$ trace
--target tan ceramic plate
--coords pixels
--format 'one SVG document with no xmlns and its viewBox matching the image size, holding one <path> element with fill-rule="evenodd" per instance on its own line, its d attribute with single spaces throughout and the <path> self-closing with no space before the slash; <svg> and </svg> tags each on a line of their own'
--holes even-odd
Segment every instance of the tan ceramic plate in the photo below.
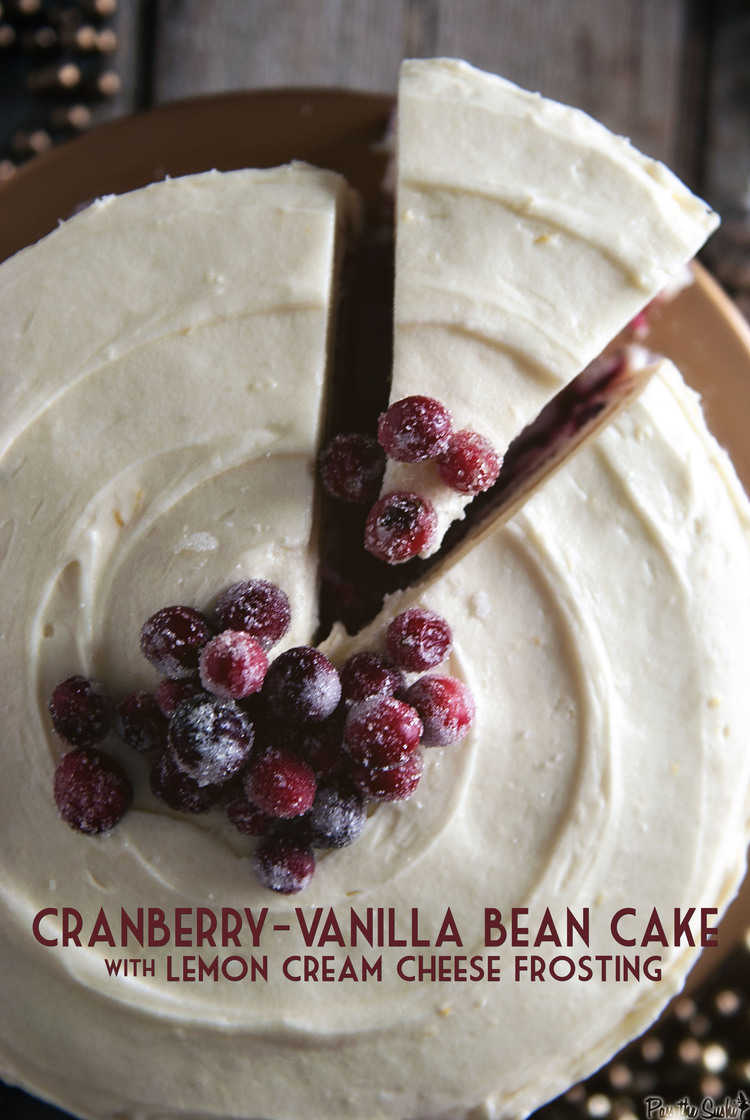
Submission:
<svg viewBox="0 0 750 1120">
<path fill-rule="evenodd" d="M 44 235 L 84 204 L 99 195 L 127 191 L 161 178 L 216 168 L 225 170 L 248 166 L 272 166 L 297 158 L 341 172 L 369 203 L 376 202 L 386 160 L 380 144 L 393 104 L 390 97 L 332 90 L 286 90 L 230 94 L 182 102 L 106 125 L 31 162 L 0 188 L 0 260 Z M 750 492 L 750 441 L 747 430 L 750 413 L 750 328 L 706 271 L 697 266 L 695 283 L 656 313 L 647 345 L 673 358 L 689 381 L 702 394 L 711 429 L 731 454 L 746 488 Z M 721 943 L 725 951 L 750 922 L 750 879 L 722 923 Z M 717 962 L 720 951 L 708 951 L 694 972 L 691 984 Z"/>
</svg>

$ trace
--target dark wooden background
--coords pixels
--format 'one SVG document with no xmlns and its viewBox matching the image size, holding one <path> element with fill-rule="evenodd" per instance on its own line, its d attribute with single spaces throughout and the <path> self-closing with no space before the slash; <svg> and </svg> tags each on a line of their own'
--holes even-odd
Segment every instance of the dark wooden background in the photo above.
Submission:
<svg viewBox="0 0 750 1120">
<path fill-rule="evenodd" d="M 671 167 L 721 212 L 725 225 L 708 252 L 708 262 L 750 312 L 750 0 L 77 0 L 0 0 L 0 178 L 8 176 L 19 161 L 94 122 L 180 98 L 222 90 L 295 85 L 336 86 L 393 91 L 402 56 L 456 55 L 558 99 L 579 105 Z M 53 70 L 71 59 L 81 65 L 82 81 L 71 89 L 55 88 Z M 108 33 L 98 44 L 80 33 L 81 26 Z M 67 107 L 84 105 L 75 122 L 62 120 Z M 57 29 L 57 42 L 41 31 L 43 27 Z M 39 72 L 46 71 L 47 88 L 39 90 Z M 101 72 L 110 77 L 97 85 Z"/>
</svg>

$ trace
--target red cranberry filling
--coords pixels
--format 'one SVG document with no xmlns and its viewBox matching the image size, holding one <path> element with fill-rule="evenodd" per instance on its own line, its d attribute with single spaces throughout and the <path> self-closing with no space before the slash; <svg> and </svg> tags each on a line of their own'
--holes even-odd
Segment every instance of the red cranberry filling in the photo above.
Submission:
<svg viewBox="0 0 750 1120">
<path fill-rule="evenodd" d="M 407 610 L 396 616 L 387 629 L 386 641 L 389 654 L 398 665 L 407 671 L 418 672 L 435 667 L 447 657 L 452 647 L 452 633 L 448 622 L 436 613 L 425 608 L 414 607 Z"/>
<path fill-rule="evenodd" d="M 347 751 L 355 762 L 370 769 L 388 768 L 400 765 L 418 747 L 422 733 L 422 723 L 416 711 L 410 705 L 391 697 L 367 699 L 351 709 L 345 725 L 344 742 Z"/>
<path fill-rule="evenodd" d="M 391 565 L 405 562 L 420 554 L 431 544 L 437 531 L 437 517 L 431 503 L 417 494 L 406 492 L 395 492 L 384 495 L 376 502 L 369 512 L 365 528 L 365 548 L 373 555 Z"/>
<path fill-rule="evenodd" d="M 48 708 L 55 731 L 71 745 L 84 747 L 91 746 L 103 739 L 109 731 L 112 721 L 112 704 L 96 684 L 79 675 L 70 677 L 56 686 L 49 701 Z"/>
<path fill-rule="evenodd" d="M 452 429 L 452 418 L 448 409 L 434 398 L 416 395 L 404 398 L 394 403 L 380 417 L 378 429 L 378 440 L 390 458 L 400 461 L 413 463 L 434 459 L 446 450 Z"/>
<path fill-rule="evenodd" d="M 200 651 L 213 635 L 208 622 L 199 612 L 189 607 L 176 605 L 160 609 L 146 621 L 141 632 L 141 649 L 144 655 L 162 675 L 174 679 L 178 679 L 190 676 L 197 670 Z"/>
<path fill-rule="evenodd" d="M 54 796 L 57 807 L 62 817 L 72 828 L 87 834 L 94 835 L 109 831 L 120 821 L 132 802 L 132 786 L 126 774 L 117 762 L 97 749 L 80 747 L 63 756 L 56 768 L 54 780 Z"/>
<path fill-rule="evenodd" d="M 287 633 L 291 620 L 291 611 L 288 597 L 282 589 L 269 581 L 261 579 L 253 579 L 236 583 L 227 589 L 218 599 L 215 610 L 222 629 L 245 631 L 253 637 L 267 650 L 275 644 Z"/>
<path fill-rule="evenodd" d="M 491 487 L 498 478 L 502 461 L 489 441 L 474 431 L 465 429 L 453 434 L 446 450 L 440 457 L 438 467 L 441 478 L 451 488 L 462 493 L 475 494 L 485 491 Z"/>
<path fill-rule="evenodd" d="M 424 676 L 413 685 L 406 694 L 409 703 L 417 710 L 424 725 L 423 744 L 427 746 L 444 746 L 457 742 L 465 736 L 475 716 L 475 704 L 471 691 L 463 682 L 455 678 L 440 676 Z"/>
<path fill-rule="evenodd" d="M 260 690 L 268 667 L 268 659 L 262 646 L 255 638 L 243 631 L 225 630 L 210 641 L 201 651 L 199 663 L 200 679 L 205 689 L 218 696 L 227 699 L 242 699 Z"/>
<path fill-rule="evenodd" d="M 377 440 L 362 434 L 337 434 L 322 452 L 320 460 L 321 479 L 326 490 L 334 497 L 350 503 L 367 504 L 375 500 L 379 492 L 385 468 L 385 455 Z"/>
</svg>

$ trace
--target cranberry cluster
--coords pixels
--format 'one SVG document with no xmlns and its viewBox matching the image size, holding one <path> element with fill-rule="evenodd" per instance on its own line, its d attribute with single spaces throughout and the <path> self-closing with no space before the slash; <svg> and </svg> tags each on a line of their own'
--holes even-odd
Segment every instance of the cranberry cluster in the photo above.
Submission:
<svg viewBox="0 0 750 1120">
<path fill-rule="evenodd" d="M 497 480 L 502 460 L 487 439 L 468 428 L 454 433 L 451 412 L 435 398 L 414 395 L 395 402 L 379 417 L 378 440 L 358 434 L 337 435 L 321 455 L 321 475 L 324 486 L 332 496 L 348 502 L 370 503 L 379 490 L 385 467 L 385 457 L 408 463 L 435 461 L 441 480 L 454 490 L 471 496 L 487 490 Z M 396 491 L 382 496 L 370 509 L 365 528 L 365 547 L 374 556 L 391 564 L 402 563 L 416 556 L 429 546 L 437 530 L 437 518 L 432 502 L 413 492 Z"/>
<path fill-rule="evenodd" d="M 113 727 L 126 744 L 150 758 L 151 791 L 175 811 L 199 813 L 222 804 L 230 821 L 243 834 L 260 838 L 253 859 L 259 881 L 274 891 L 291 894 L 304 888 L 315 871 L 314 849 L 343 847 L 356 840 L 365 824 L 368 802 L 403 800 L 416 790 L 424 766 L 419 746 L 442 746 L 462 738 L 474 717 L 474 702 L 465 684 L 451 677 L 425 675 L 408 687 L 404 672 L 418 673 L 436 666 L 449 654 L 453 641 L 448 623 L 433 612 L 415 607 L 395 617 L 386 634 L 387 657 L 367 651 L 352 655 L 339 672 L 320 650 L 303 646 L 286 650 L 269 663 L 268 650 L 286 634 L 291 618 L 287 596 L 276 585 L 257 579 L 234 584 L 217 600 L 214 622 L 189 606 L 164 607 L 147 620 L 141 631 L 141 651 L 163 677 L 155 692 L 131 692 L 115 708 L 95 683 L 73 676 L 56 687 L 48 706 L 56 732 L 74 748 L 63 756 L 56 770 L 54 792 L 61 815 L 74 829 L 93 834 L 111 830 L 132 803 L 132 784 L 117 762 L 95 747 Z"/>
</svg>

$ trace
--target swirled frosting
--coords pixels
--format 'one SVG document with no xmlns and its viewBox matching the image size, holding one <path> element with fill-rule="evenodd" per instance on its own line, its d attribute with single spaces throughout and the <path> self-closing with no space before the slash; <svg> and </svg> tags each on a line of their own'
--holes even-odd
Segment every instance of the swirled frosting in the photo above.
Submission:
<svg viewBox="0 0 750 1120">
<path fill-rule="evenodd" d="M 454 59 L 426 59 L 402 63 L 398 104 L 394 350 L 391 401 L 413 394 L 433 395 L 452 409 L 456 428 L 477 428 L 502 451 L 569 378 L 580 372 L 651 298 L 694 256 L 719 219 L 668 170 L 582 112 L 521 89 L 507 80 Z M 438 516 L 438 532 L 424 555 L 435 551 L 452 520 L 462 517 L 467 497 L 445 489 L 433 464 L 389 463 L 383 489 L 416 491 L 431 499 Z"/>
</svg>

